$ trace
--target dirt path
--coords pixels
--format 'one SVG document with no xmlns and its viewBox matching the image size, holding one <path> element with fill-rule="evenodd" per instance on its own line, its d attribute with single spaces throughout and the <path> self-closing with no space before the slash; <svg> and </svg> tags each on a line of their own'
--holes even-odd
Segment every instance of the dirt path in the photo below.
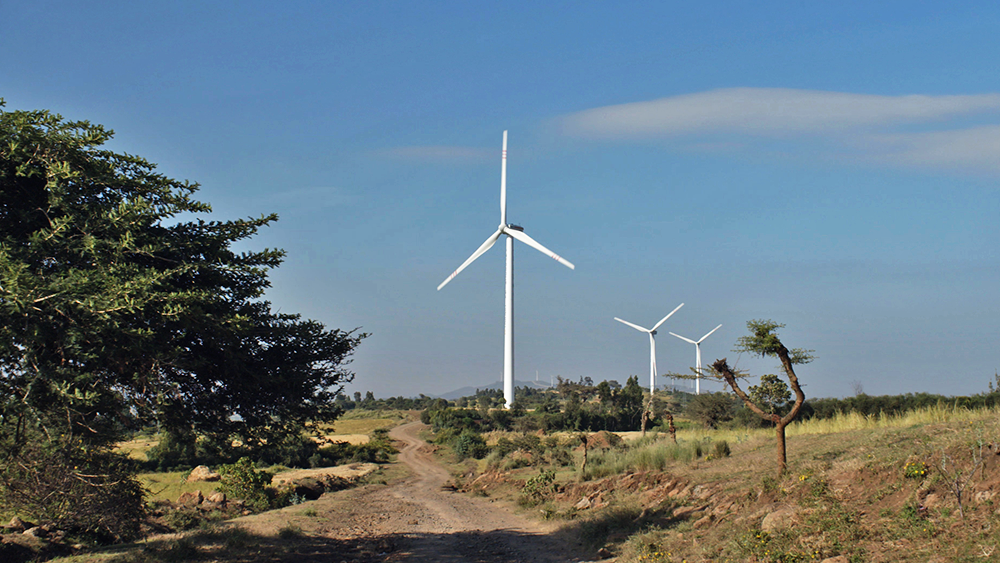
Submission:
<svg viewBox="0 0 1000 563">
<path fill-rule="evenodd" d="M 398 459 L 410 469 L 411 475 L 388 485 L 371 485 L 322 497 L 315 502 L 241 520 L 241 527 L 264 534 L 273 534 L 282 526 L 295 526 L 311 541 L 302 541 L 295 549 L 294 561 L 497 563 L 502 562 L 524 562 L 557 563 L 582 561 L 573 548 L 552 526 L 525 519 L 489 499 L 472 497 L 441 489 L 450 477 L 448 471 L 437 463 L 428 446 L 417 434 L 427 426 L 415 422 L 396 427 L 389 434 L 402 445 Z"/>
</svg>

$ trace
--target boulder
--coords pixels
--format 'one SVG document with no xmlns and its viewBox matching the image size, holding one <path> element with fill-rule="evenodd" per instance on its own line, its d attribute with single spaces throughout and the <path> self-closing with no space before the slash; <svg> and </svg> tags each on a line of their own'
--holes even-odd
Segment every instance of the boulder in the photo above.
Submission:
<svg viewBox="0 0 1000 563">
<path fill-rule="evenodd" d="M 784 508 L 771 513 L 764 517 L 761 523 L 761 530 L 767 532 L 772 532 L 790 527 L 794 523 L 797 513 L 794 508 Z"/>
<path fill-rule="evenodd" d="M 201 491 L 199 489 L 198 491 L 182 493 L 178 499 L 178 504 L 189 507 L 196 507 L 204 501 L 204 497 Z"/>
<path fill-rule="evenodd" d="M 40 526 L 34 526 L 22 532 L 25 535 L 30 536 L 38 538 L 42 538 L 49 535 L 48 530 Z"/>
<path fill-rule="evenodd" d="M 220 492 L 216 492 L 209 496 L 207 500 L 214 503 L 223 504 L 225 503 L 227 499 L 225 493 Z"/>
<path fill-rule="evenodd" d="M 8 525 L 5 527 L 13 531 L 22 532 L 26 530 L 35 526 L 33 523 L 28 522 L 24 521 L 15 515 L 10 521 Z"/>
<path fill-rule="evenodd" d="M 220 480 L 220 474 L 211 472 L 209 468 L 203 464 L 194 468 L 186 479 L 186 482 L 197 482 L 199 481 L 212 482 Z"/>
</svg>

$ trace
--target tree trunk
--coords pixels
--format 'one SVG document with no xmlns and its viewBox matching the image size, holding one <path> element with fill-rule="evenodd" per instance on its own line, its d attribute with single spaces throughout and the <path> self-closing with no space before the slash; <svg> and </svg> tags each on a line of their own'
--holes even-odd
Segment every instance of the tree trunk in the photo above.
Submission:
<svg viewBox="0 0 1000 563">
<path fill-rule="evenodd" d="M 777 450 L 778 472 L 779 476 L 784 475 L 787 470 L 786 447 L 786 443 L 785 428 L 788 422 L 778 421 L 775 426 L 776 432 Z"/>
<path fill-rule="evenodd" d="M 643 412 L 641 422 L 641 426 L 642 436 L 645 437 L 647 425 L 647 421 L 653 418 L 653 397 L 651 393 L 648 403 L 646 407 Z"/>
</svg>

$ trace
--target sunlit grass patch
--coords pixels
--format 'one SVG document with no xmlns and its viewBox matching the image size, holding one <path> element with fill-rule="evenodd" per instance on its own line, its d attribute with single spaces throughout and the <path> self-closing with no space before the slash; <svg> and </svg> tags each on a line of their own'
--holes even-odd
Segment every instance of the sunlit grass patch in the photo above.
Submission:
<svg viewBox="0 0 1000 563">
<path fill-rule="evenodd" d="M 204 496 L 208 496 L 215 492 L 219 482 L 206 482 L 202 481 L 189 483 L 184 480 L 190 472 L 168 472 L 166 473 L 142 473 L 137 476 L 150 493 L 146 499 L 151 501 L 164 500 L 175 502 L 182 493 L 200 490 Z"/>
</svg>

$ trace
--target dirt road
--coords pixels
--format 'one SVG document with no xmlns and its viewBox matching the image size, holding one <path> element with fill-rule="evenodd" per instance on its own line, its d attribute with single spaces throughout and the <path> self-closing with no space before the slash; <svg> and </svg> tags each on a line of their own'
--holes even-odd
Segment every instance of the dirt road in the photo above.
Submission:
<svg viewBox="0 0 1000 563">
<path fill-rule="evenodd" d="M 522 518 L 507 508 L 486 498 L 476 498 L 442 489 L 450 477 L 449 472 L 434 460 L 428 445 L 417 436 L 425 426 L 418 422 L 401 425 L 390 431 L 390 436 L 403 444 L 398 459 L 409 468 L 412 474 L 404 479 L 384 485 L 372 485 L 328 495 L 312 503 L 246 519 L 240 525 L 254 531 L 271 534 L 282 526 L 295 526 L 309 539 L 296 547 L 295 561 L 494 563 L 526 562 L 555 563 L 582 561 L 573 546 L 551 526 Z"/>
</svg>

